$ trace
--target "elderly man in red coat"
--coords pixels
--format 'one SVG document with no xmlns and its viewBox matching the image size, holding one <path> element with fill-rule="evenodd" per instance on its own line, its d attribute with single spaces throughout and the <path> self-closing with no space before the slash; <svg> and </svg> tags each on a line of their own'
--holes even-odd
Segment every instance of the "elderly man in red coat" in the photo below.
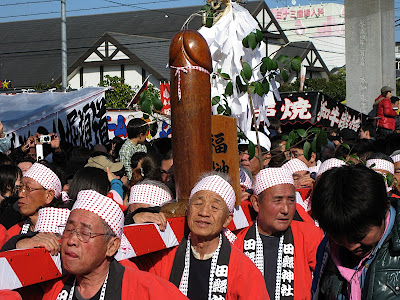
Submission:
<svg viewBox="0 0 400 300">
<path fill-rule="evenodd" d="M 279 299 L 310 299 L 312 275 L 316 262 L 316 250 L 323 237 L 322 231 L 312 224 L 303 222 L 293 221 L 296 208 L 295 189 L 292 175 L 288 170 L 281 168 L 269 168 L 263 170 L 256 176 L 253 188 L 255 196 L 251 199 L 253 207 L 258 214 L 257 220 L 247 229 L 239 233 L 235 245 L 247 255 L 264 275 L 264 279 L 270 298 Z"/>
<path fill-rule="evenodd" d="M 118 204 L 111 199 L 92 190 L 84 190 L 79 193 L 66 224 L 59 226 L 62 232 L 61 241 L 61 254 L 63 267 L 71 275 L 47 284 L 42 299 L 47 300 L 108 299 L 164 299 L 166 294 L 172 299 L 187 299 L 173 284 L 151 274 L 123 266 L 116 261 L 114 257 L 120 245 L 124 221 L 123 213 Z"/>
<path fill-rule="evenodd" d="M 148 255 L 144 257 L 139 257 L 134 261 L 140 269 L 145 269 L 172 282 L 190 299 L 210 299 L 269 299 L 261 273 L 251 261 L 244 254 L 231 244 L 225 236 L 224 231 L 230 239 L 236 238 L 232 233 L 228 234 L 225 229 L 231 220 L 236 198 L 234 190 L 223 174 L 211 173 L 204 176 L 195 186 L 191 192 L 187 213 L 187 222 L 191 233 L 181 241 L 179 246 L 175 248 Z"/>
</svg>

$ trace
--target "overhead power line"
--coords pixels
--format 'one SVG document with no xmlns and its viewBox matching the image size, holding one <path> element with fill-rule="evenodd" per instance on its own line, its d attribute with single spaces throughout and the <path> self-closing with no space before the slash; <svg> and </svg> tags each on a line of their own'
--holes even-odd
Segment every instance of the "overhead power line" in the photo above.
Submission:
<svg viewBox="0 0 400 300">
<path fill-rule="evenodd" d="M 27 17 L 32 16 L 45 15 L 60 14 L 60 11 L 51 11 L 49 12 L 32 13 L 26 14 L 17 15 L 5 16 L 0 16 L 0 19 L 14 18 Z M 67 13 L 73 12 L 88 11 L 103 9 L 115 8 L 119 7 L 130 6 L 126 4 L 119 4 L 117 5 L 112 5 L 100 7 L 87 8 L 83 8 L 67 10 Z M 146 4 L 146 5 L 150 4 L 154 4 L 168 2 L 168 3 L 173 2 L 180 1 L 182 0 L 160 0 L 156 1 L 149 1 L 140 3 L 136 3 L 139 5 Z M 51 2 L 59 2 L 59 0 L 42 0 L 44 1 L 38 1 L 34 3 Z M 150 9 L 142 8 L 142 10 L 152 10 L 154 9 Z M 119 2 L 108 1 L 107 2 L 113 3 L 117 3 Z M 0 5 L 1 6 L 12 5 L 10 4 L 2 4 L 4 5 Z M 164 13 L 167 11 L 156 10 Z M 28 2 L 24 3 L 22 4 L 28 4 Z M 180 15 L 175 13 L 174 13 L 176 15 Z"/>
<path fill-rule="evenodd" d="M 36 4 L 52 2 L 59 2 L 59 0 L 43 0 L 39 1 L 23 2 L 12 3 L 6 4 L 0 4 L 0 7 L 14 6 L 30 4 Z"/>
<path fill-rule="evenodd" d="M 307 26 L 296 28 L 281 29 L 285 32 L 295 31 L 301 29 L 306 29 L 319 28 L 339 26 L 346 25 L 343 23 L 337 23 L 339 24 L 323 25 Z M 173 33 L 177 31 L 157 31 L 149 32 L 151 31 L 138 32 L 130 34 L 128 35 L 136 35 L 141 36 L 154 37 L 153 34 L 159 35 L 163 33 Z M 97 35 L 95 36 L 73 37 L 68 38 L 68 41 L 80 40 L 93 39 L 98 39 L 102 36 L 101 35 Z M 57 39 L 48 39 L 32 40 L 28 42 L 30 43 L 40 42 L 38 43 L 46 42 L 58 42 L 60 38 L 55 38 Z M 13 44 L 17 44 L 22 43 L 26 44 L 27 42 L 25 39 L 24 41 L 8 42 L 3 40 L 1 45 Z M 278 30 L 271 30 L 270 33 L 280 33 L 280 31 Z M 1 27 L 1 22 L 0 24 L 0 29 Z"/>
</svg>

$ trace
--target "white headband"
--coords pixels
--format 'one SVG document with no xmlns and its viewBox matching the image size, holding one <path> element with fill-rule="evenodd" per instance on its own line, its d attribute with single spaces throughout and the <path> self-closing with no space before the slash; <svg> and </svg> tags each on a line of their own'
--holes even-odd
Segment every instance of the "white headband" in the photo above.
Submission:
<svg viewBox="0 0 400 300">
<path fill-rule="evenodd" d="M 70 214 L 70 210 L 66 208 L 45 207 L 38 211 L 38 216 L 34 232 L 51 233 L 63 233 L 58 231 L 58 226 L 61 225 L 66 224 Z"/>
<path fill-rule="evenodd" d="M 204 178 L 198 182 L 192 190 L 190 195 L 190 199 L 198 191 L 206 190 L 214 192 L 223 198 L 230 212 L 232 212 L 235 206 L 236 199 L 235 192 L 232 186 L 225 180 L 221 177 L 217 175 L 213 175 Z"/>
<path fill-rule="evenodd" d="M 281 184 L 290 184 L 294 185 L 293 177 L 291 173 L 287 169 L 281 168 L 267 168 L 260 171 L 256 176 L 253 185 L 254 194 L 259 195 L 265 190 L 271 187 Z"/>
<path fill-rule="evenodd" d="M 161 187 L 151 184 L 145 184 L 147 183 L 141 184 L 140 183 L 135 185 L 131 188 L 129 200 L 129 204 L 138 203 L 143 203 L 148 204 L 152 206 L 162 206 L 172 201 L 172 195 L 167 191 Z"/>
<path fill-rule="evenodd" d="M 27 177 L 32 179 L 36 181 L 43 187 L 46 189 L 50 190 L 54 190 L 56 198 L 60 197 L 62 189 L 61 182 L 57 175 L 50 169 L 42 164 L 38 163 L 34 163 L 28 170 L 24 175 L 23 177 Z"/>
<path fill-rule="evenodd" d="M 309 169 L 305 163 L 299 159 L 295 158 L 294 159 L 290 159 L 289 161 L 282 165 L 282 168 L 287 169 L 292 175 L 298 172 L 303 171 L 309 171 Z"/>
<path fill-rule="evenodd" d="M 366 163 L 366 167 L 370 168 L 373 164 L 374 166 L 371 168 L 374 170 L 383 170 L 388 172 L 394 175 L 394 164 L 386 160 L 382 159 L 368 159 Z"/>
<path fill-rule="evenodd" d="M 117 203 L 112 199 L 92 190 L 83 190 L 78 193 L 77 198 L 72 210 L 79 209 L 86 210 L 94 213 L 102 218 L 111 228 L 115 234 L 119 237 L 121 237 L 123 231 L 124 221 L 124 215 L 121 209 Z"/>
<path fill-rule="evenodd" d="M 317 173 L 317 177 L 321 176 L 323 173 L 331 169 L 336 167 L 340 167 L 346 165 L 346 163 L 342 160 L 336 158 L 332 158 L 323 162 L 320 167 Z"/>
<path fill-rule="evenodd" d="M 391 156 L 391 157 L 395 164 L 396 163 L 400 161 L 400 154 L 396 154 L 398 155 Z"/>
</svg>

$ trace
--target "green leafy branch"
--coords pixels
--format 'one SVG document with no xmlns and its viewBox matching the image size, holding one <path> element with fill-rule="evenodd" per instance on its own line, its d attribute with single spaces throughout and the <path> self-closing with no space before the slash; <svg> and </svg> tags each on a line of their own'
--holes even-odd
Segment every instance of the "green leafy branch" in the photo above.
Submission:
<svg viewBox="0 0 400 300">
<path fill-rule="evenodd" d="M 206 27 L 211 28 L 213 25 L 214 21 L 218 14 L 222 12 L 224 10 L 221 8 L 221 4 L 220 1 L 207 1 L 208 3 L 204 5 L 201 9 L 202 13 L 203 11 L 203 16 L 205 19 L 205 23 L 203 19 L 203 23 Z"/>
<path fill-rule="evenodd" d="M 289 80 L 289 74 L 293 71 L 298 72 L 296 73 L 300 72 L 301 68 L 301 59 L 298 55 L 292 58 L 290 58 L 286 55 L 280 55 L 277 60 L 281 63 L 282 67 L 280 70 L 280 74 L 283 81 L 286 82 Z"/>
<path fill-rule="evenodd" d="M 352 154 L 352 151 L 354 147 L 350 147 L 347 143 L 342 143 L 339 145 L 347 150 L 348 150 L 348 155 L 347 153 L 346 158 L 342 157 L 337 158 L 344 161 L 347 163 L 351 164 L 355 164 L 357 163 L 353 161 L 348 159 L 350 157 L 354 158 L 358 163 L 360 160 L 359 156 L 355 155 L 357 154 Z"/>
<path fill-rule="evenodd" d="M 304 142 L 303 149 L 303 154 L 308 161 L 311 157 L 311 154 L 319 152 L 322 146 L 327 147 L 328 141 L 326 132 L 323 128 L 313 127 L 309 127 L 307 130 L 301 129 L 292 130 L 288 135 L 285 135 L 281 138 L 286 141 L 286 151 L 301 144 Z"/>
<path fill-rule="evenodd" d="M 161 113 L 162 107 L 163 109 L 163 104 L 160 99 L 160 92 L 152 85 L 148 85 L 147 89 L 141 93 L 138 105 L 143 113 L 144 119 L 149 119 L 151 115 L 151 117 L 156 120 L 150 124 L 150 133 L 153 137 L 157 133 L 158 127 L 158 117 Z"/>
<path fill-rule="evenodd" d="M 378 173 L 381 174 L 385 182 L 388 187 L 392 187 L 395 181 L 395 180 L 394 176 L 390 173 L 384 173 L 386 174 Z M 368 168 L 372 169 L 377 165 L 374 163 Z M 398 184 L 396 181 L 396 185 Z"/>
</svg>

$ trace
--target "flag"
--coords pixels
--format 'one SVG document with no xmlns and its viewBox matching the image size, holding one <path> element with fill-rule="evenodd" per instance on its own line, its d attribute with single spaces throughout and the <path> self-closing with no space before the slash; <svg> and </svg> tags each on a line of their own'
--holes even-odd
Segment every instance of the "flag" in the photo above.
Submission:
<svg viewBox="0 0 400 300">
<path fill-rule="evenodd" d="M 148 83 L 150 75 L 144 80 L 144 81 L 142 85 L 138 91 L 133 97 L 129 103 L 128 103 L 127 107 L 128 109 L 132 109 L 133 105 L 139 102 L 140 96 L 147 88 Z"/>
<path fill-rule="evenodd" d="M 170 87 L 169 83 L 163 82 L 161 83 L 160 84 L 160 92 L 161 102 L 163 103 L 163 107 L 161 111 L 163 113 L 169 115 L 171 114 L 170 94 Z"/>
</svg>

